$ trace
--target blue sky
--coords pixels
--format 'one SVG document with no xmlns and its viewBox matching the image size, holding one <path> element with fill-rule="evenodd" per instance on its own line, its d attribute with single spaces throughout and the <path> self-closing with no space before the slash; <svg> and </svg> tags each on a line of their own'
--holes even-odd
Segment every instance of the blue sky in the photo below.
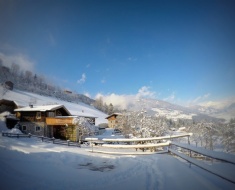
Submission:
<svg viewBox="0 0 235 190">
<path fill-rule="evenodd" d="M 36 73 L 43 74 L 61 86 L 79 93 L 85 93 L 94 98 L 99 94 L 105 97 L 115 96 L 118 102 L 118 97 L 128 97 L 137 95 L 164 100 L 179 104 L 195 104 L 206 101 L 230 98 L 235 96 L 235 1 L 219 0 L 156 1 L 98 0 L 75 1 L 47 0 L 20 0 L 0 0 L 0 56 L 7 64 L 11 64 L 10 60 L 14 60 L 21 65 L 24 70 L 31 69 Z"/>
</svg>

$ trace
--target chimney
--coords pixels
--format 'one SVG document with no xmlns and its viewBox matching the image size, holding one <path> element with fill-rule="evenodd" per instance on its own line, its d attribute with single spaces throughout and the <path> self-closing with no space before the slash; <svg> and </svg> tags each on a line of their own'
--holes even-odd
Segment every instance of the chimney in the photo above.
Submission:
<svg viewBox="0 0 235 190">
<path fill-rule="evenodd" d="M 33 104 L 28 105 L 31 107 L 29 108 L 33 108 Z"/>
</svg>

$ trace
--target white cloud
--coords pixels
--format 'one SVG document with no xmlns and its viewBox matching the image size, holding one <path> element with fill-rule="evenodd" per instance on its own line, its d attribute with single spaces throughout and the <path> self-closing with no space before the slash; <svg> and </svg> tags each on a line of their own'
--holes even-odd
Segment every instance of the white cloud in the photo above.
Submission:
<svg viewBox="0 0 235 190">
<path fill-rule="evenodd" d="M 136 99 L 135 95 L 119 95 L 114 93 L 106 95 L 104 95 L 100 93 L 98 93 L 95 98 L 99 98 L 102 97 L 104 102 L 108 104 L 112 103 L 113 105 L 122 108 L 120 109 L 125 109 L 136 100 Z"/>
<path fill-rule="evenodd" d="M 139 89 L 137 94 L 129 95 L 124 95 L 126 94 L 120 95 L 114 93 L 105 95 L 100 93 L 97 94 L 95 98 L 97 98 L 102 97 L 104 102 L 105 102 L 108 104 L 112 103 L 113 105 L 122 108 L 120 109 L 124 109 L 128 108 L 129 105 L 136 103 L 138 99 L 143 98 L 155 98 L 155 92 L 149 90 L 150 88 L 151 87 L 144 86 Z"/>
<path fill-rule="evenodd" d="M 77 83 L 80 84 L 84 83 L 86 80 L 86 75 L 87 74 L 83 73 L 81 79 L 78 80 Z"/>
<path fill-rule="evenodd" d="M 198 104 L 205 107 L 209 107 L 218 109 L 222 109 L 232 104 L 233 103 L 235 103 L 235 97 L 230 97 L 232 98 L 228 98 L 214 101 L 205 101 Z"/>
<path fill-rule="evenodd" d="M 90 98 L 91 98 L 91 95 L 87 92 L 85 92 L 84 95 Z"/>
<path fill-rule="evenodd" d="M 141 87 L 138 91 L 138 92 L 136 96 L 138 98 L 155 98 L 156 96 L 155 95 L 156 93 L 152 91 L 150 91 L 150 87 L 146 86 Z"/>
<path fill-rule="evenodd" d="M 175 97 L 175 92 L 172 92 L 172 94 L 170 96 L 163 99 L 164 101 L 173 102 L 175 100 L 176 96 Z"/>
<path fill-rule="evenodd" d="M 14 63 L 20 66 L 20 70 L 24 71 L 28 70 L 29 71 L 34 71 L 35 63 L 30 60 L 25 55 L 21 54 L 7 55 L 0 52 L 0 59 L 2 60 L 2 64 L 7 67 L 11 67 L 12 63 Z"/>
<path fill-rule="evenodd" d="M 210 93 L 207 93 L 207 94 L 200 96 L 199 96 L 193 100 L 192 99 L 191 104 L 197 104 L 201 102 L 206 100 L 210 95 Z"/>
</svg>

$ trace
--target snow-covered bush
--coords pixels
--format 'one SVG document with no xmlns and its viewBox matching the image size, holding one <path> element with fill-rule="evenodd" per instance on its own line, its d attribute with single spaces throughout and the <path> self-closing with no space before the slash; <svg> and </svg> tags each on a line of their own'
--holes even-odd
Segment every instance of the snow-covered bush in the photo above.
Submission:
<svg viewBox="0 0 235 190">
<path fill-rule="evenodd" d="M 89 123 L 87 119 L 83 117 L 77 117 L 73 119 L 73 124 L 76 126 L 78 138 L 78 141 L 81 142 L 82 138 L 83 137 L 87 136 L 91 136 L 97 133 L 98 133 L 98 127 L 90 123 Z"/>
</svg>

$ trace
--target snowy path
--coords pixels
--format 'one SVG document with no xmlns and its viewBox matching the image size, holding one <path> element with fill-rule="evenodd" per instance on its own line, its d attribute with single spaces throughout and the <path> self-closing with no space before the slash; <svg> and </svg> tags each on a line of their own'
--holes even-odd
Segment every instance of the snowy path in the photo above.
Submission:
<svg viewBox="0 0 235 190">
<path fill-rule="evenodd" d="M 89 153 L 90 147 L 82 147 L 82 148 L 62 146 L 41 142 L 36 138 L 24 139 L 10 138 L 0 136 L 0 181 L 1 189 L 58 189 L 101 190 L 105 189 L 120 190 L 133 189 L 137 190 L 178 189 L 211 189 L 215 190 L 220 189 L 235 189 L 235 185 L 205 171 L 195 166 L 189 167 L 188 163 L 175 158 L 169 155 L 163 154 L 146 155 L 142 156 L 112 155 L 107 155 L 96 153 Z"/>
</svg>

